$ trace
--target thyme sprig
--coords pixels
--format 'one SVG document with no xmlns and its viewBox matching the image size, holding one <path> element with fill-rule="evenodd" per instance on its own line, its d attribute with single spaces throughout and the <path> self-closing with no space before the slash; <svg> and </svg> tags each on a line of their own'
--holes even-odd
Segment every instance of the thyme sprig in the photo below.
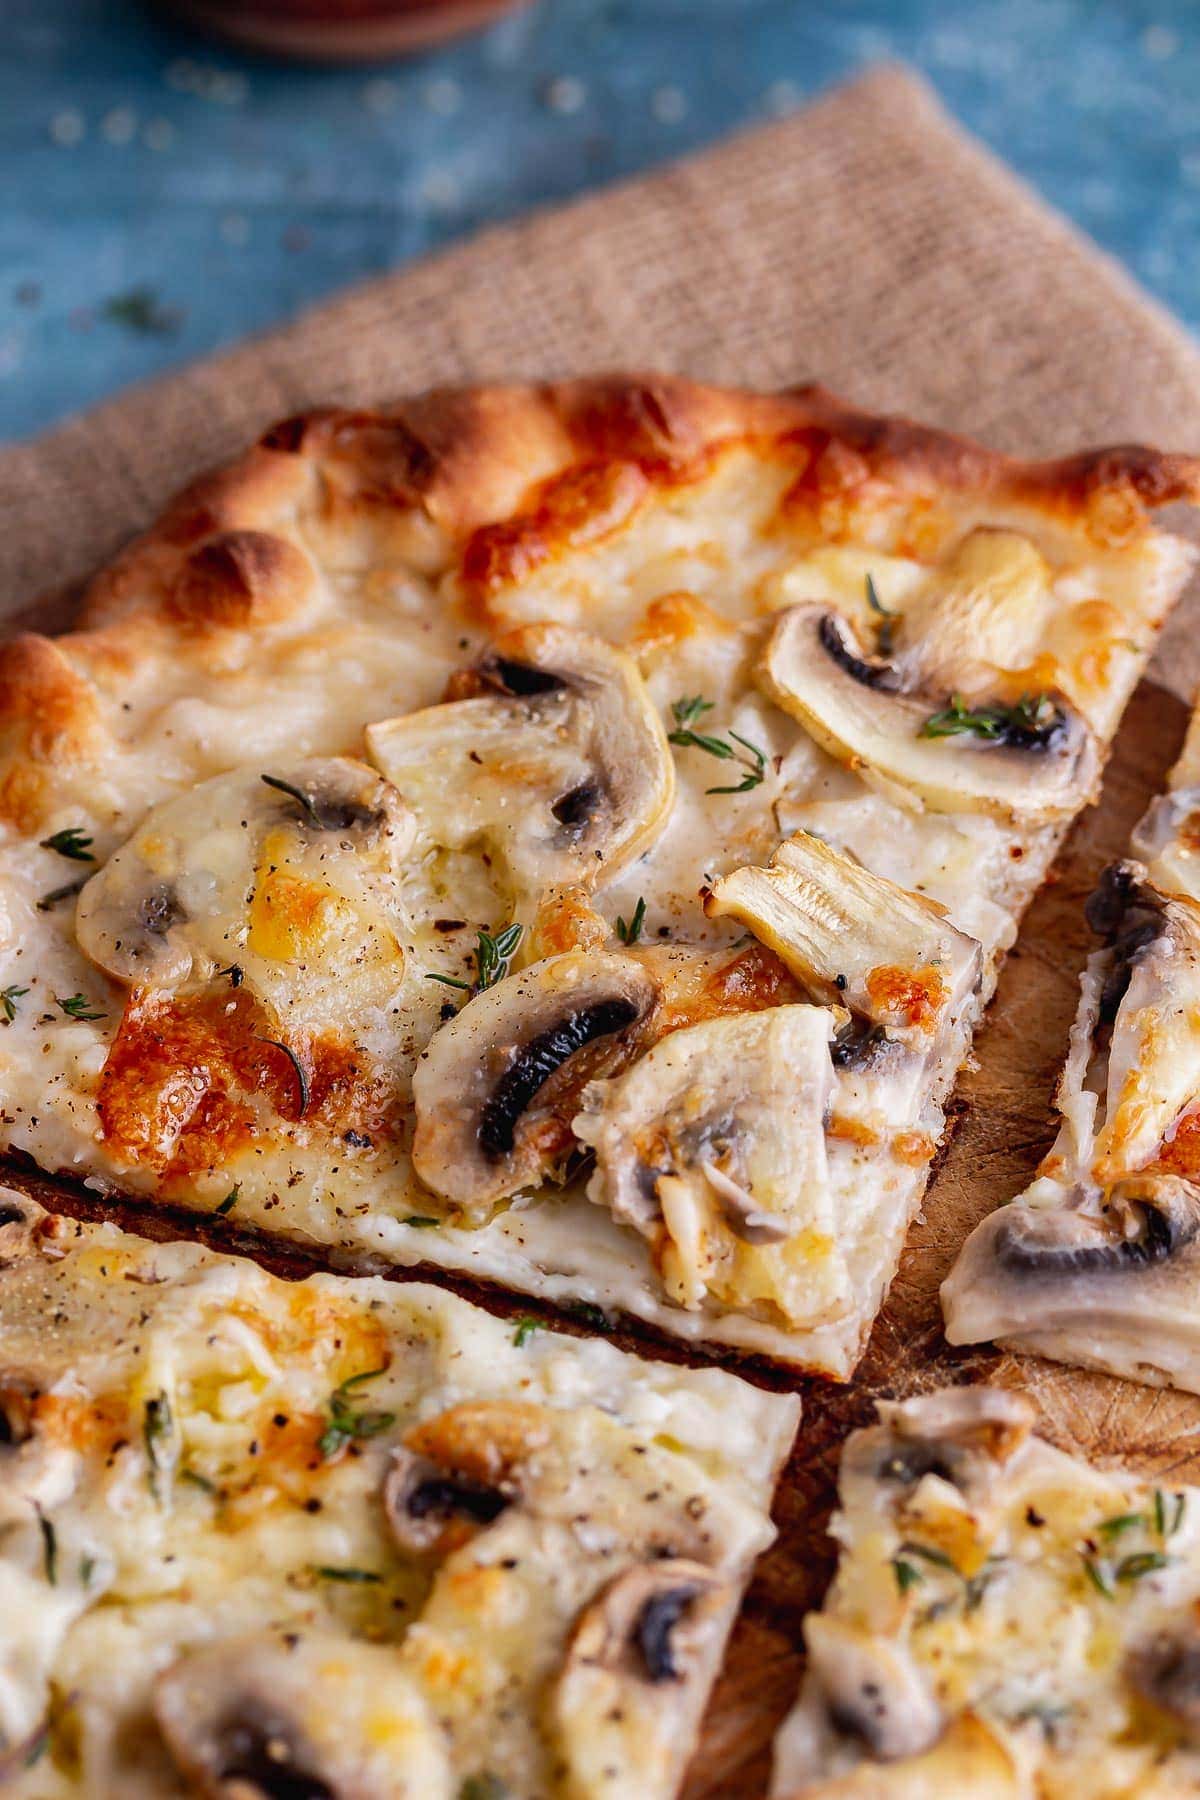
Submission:
<svg viewBox="0 0 1200 1800">
<path fill-rule="evenodd" d="M 41 847 L 51 850 L 67 859 L 84 862 L 92 862 L 96 860 L 90 848 L 94 840 L 81 827 L 66 827 L 39 841 Z"/>
<path fill-rule="evenodd" d="M 349 1442 L 373 1438 L 389 1428 L 395 1421 L 395 1412 L 375 1410 L 355 1411 L 350 1398 L 358 1387 L 386 1372 L 387 1364 L 358 1373 L 342 1382 L 331 1394 L 329 1402 L 329 1422 L 318 1440 L 317 1449 L 324 1460 L 332 1460 Z"/>
<path fill-rule="evenodd" d="M 616 923 L 616 933 L 621 942 L 627 945 L 633 945 L 639 940 L 644 924 L 647 908 L 644 896 L 639 896 L 631 918 L 627 921 L 619 914 Z"/>
<path fill-rule="evenodd" d="M 732 760 L 745 771 L 741 780 L 735 784 L 719 785 L 707 788 L 705 794 L 737 794 L 753 790 L 764 780 L 767 756 L 761 749 L 730 727 L 726 738 L 694 729 L 705 712 L 713 710 L 713 703 L 698 695 L 679 698 L 671 704 L 676 727 L 668 734 L 668 741 L 674 745 L 696 748 L 719 760 Z"/>
<path fill-rule="evenodd" d="M 960 694 L 952 695 L 948 706 L 930 715 L 921 726 L 920 736 L 927 738 L 941 738 L 970 733 L 987 741 L 1000 741 L 1013 733 L 1034 733 L 1044 731 L 1053 724 L 1058 715 L 1053 699 L 1044 693 L 1023 695 L 1010 706 L 992 704 L 973 708 L 968 706 Z"/>
<path fill-rule="evenodd" d="M 56 996 L 55 1003 L 65 1015 L 77 1021 L 88 1022 L 104 1018 L 108 1015 L 103 1010 L 93 1010 L 91 1001 L 83 993 L 77 993 L 64 999 Z"/>
<path fill-rule="evenodd" d="M 483 927 L 478 930 L 475 952 L 476 976 L 474 982 L 430 972 L 426 978 L 473 995 L 486 990 L 507 976 L 524 930 L 521 924 L 513 922 L 494 936 Z"/>
</svg>

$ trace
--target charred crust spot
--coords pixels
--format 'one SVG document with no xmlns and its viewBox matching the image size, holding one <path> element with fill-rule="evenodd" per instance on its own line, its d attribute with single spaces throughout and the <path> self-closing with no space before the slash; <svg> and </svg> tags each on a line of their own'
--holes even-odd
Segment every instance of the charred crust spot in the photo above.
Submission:
<svg viewBox="0 0 1200 1800">
<path fill-rule="evenodd" d="M 680 1680 L 682 1674 L 675 1657 L 671 1634 L 687 1612 L 701 1590 L 695 1583 L 683 1585 L 649 1597 L 638 1612 L 632 1628 L 632 1638 L 650 1680 L 655 1683 Z"/>
<path fill-rule="evenodd" d="M 517 1123 L 537 1093 L 560 1067 L 583 1046 L 599 1038 L 612 1035 L 632 1025 L 640 1015 L 637 1005 L 627 998 L 613 998 L 579 1010 L 543 1031 L 520 1048 L 482 1108 L 478 1135 L 481 1148 L 489 1159 L 498 1160 L 513 1153 Z"/>
</svg>

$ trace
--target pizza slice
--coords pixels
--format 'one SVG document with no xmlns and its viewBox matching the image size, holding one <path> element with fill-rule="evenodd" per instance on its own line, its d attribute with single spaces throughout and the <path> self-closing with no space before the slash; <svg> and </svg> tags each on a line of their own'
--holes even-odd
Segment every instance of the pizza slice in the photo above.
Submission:
<svg viewBox="0 0 1200 1800">
<path fill-rule="evenodd" d="M 1060 1131 L 1029 1189 L 975 1227 L 942 1289 L 947 1335 L 952 1344 L 996 1339 L 1069 1363 L 1104 1369 L 1136 1380 L 1200 1391 L 1200 855 L 1200 718 L 1196 713 L 1166 793 L 1153 802 L 1133 835 L 1130 858 L 1106 868 L 1088 905 L 1088 921 L 1102 942 L 1081 976 L 1081 996 L 1056 1097 Z"/>
<path fill-rule="evenodd" d="M 1135 448 L 1022 464 L 935 431 L 855 412 L 815 388 L 772 397 L 617 377 L 548 387 L 439 393 L 377 415 L 328 412 L 278 426 L 241 462 L 198 483 L 90 589 L 79 632 L 0 646 L 0 1146 L 78 1189 L 206 1214 L 215 1227 L 301 1241 L 343 1269 L 432 1264 L 561 1301 L 617 1308 L 678 1336 L 753 1350 L 844 1378 L 854 1367 L 923 1193 L 949 1090 L 1020 917 L 1075 812 L 1094 794 L 1106 747 L 1192 554 L 1152 524 L 1151 508 L 1200 493 L 1200 464 Z"/>
<path fill-rule="evenodd" d="M 529 1320 L 500 1320 L 437 1288 L 322 1275 L 287 1283 L 245 1260 L 53 1217 L 9 1189 L 0 1194 L 0 1786 L 29 1800 L 85 1795 L 475 1800 L 675 1794 L 752 1560 L 771 1540 L 770 1497 L 800 1406 L 722 1373 L 649 1364 L 602 1341 L 558 1336 Z"/>
<path fill-rule="evenodd" d="M 840 1510 L 832 1528 L 842 1550 L 838 1572 L 824 1607 L 805 1621 L 808 1669 L 800 1699 L 777 1737 L 772 1795 L 778 1800 L 1021 1800 L 1036 1794 L 1060 1800 L 1180 1800 L 1200 1788 L 1200 1489 L 1150 1485 L 1121 1470 L 1098 1470 L 1030 1434 L 1034 1409 L 1024 1397 L 997 1388 L 948 1389 L 898 1404 L 879 1403 L 880 1424 L 852 1434 L 841 1457 Z"/>
</svg>

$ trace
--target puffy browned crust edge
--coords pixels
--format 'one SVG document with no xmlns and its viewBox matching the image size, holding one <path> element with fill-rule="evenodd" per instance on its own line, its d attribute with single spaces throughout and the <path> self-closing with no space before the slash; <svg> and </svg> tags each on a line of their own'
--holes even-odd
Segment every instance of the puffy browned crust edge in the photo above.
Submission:
<svg viewBox="0 0 1200 1800">
<path fill-rule="evenodd" d="M 1178 500 L 1200 503 L 1200 458 L 1126 444 L 1047 461 L 1021 461 L 933 427 L 857 409 L 816 384 L 771 394 L 707 386 L 673 374 L 614 374 L 539 385 L 444 388 L 373 411 L 322 408 L 279 422 L 239 459 L 199 477 L 176 496 L 155 524 L 94 578 L 82 598 L 81 628 L 51 641 L 31 633 L 0 643 L 0 776 L 21 758 L 23 790 L 0 809 L 12 821 L 37 811 L 29 767 L 86 762 L 106 739 L 89 676 L 99 668 L 138 661 L 141 629 L 172 634 L 264 628 L 301 606 L 316 573 L 294 530 L 300 517 L 320 511 L 348 534 L 368 520 L 420 521 L 469 591 L 519 579 L 548 558 L 614 530 L 651 495 L 701 478 L 727 450 L 743 445 L 780 462 L 817 496 L 874 489 L 879 497 L 976 499 L 1024 504 L 1106 543 L 1127 542 L 1149 529 L 1149 510 Z"/>
</svg>

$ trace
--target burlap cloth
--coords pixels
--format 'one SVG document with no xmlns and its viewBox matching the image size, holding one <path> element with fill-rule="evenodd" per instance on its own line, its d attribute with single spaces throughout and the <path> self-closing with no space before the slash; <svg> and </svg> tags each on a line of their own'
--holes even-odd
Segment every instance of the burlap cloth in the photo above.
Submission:
<svg viewBox="0 0 1200 1800">
<path fill-rule="evenodd" d="M 157 511 L 170 492 L 201 467 L 240 448 L 272 418 L 318 401 L 370 402 L 452 380 L 533 376 L 616 367 L 659 367 L 747 385 L 775 386 L 818 377 L 865 405 L 911 412 L 1021 452 L 1042 453 L 1136 436 L 1166 447 L 1200 449 L 1200 352 L 1176 323 L 947 119 L 929 90 L 905 71 L 882 67 L 791 117 L 653 175 L 486 234 L 396 275 L 359 288 L 272 334 L 120 397 L 34 442 L 0 455 L 0 619 L 84 575 Z M 1185 695 L 1200 672 L 1189 603 L 1178 611 L 1155 672 Z"/>
</svg>

